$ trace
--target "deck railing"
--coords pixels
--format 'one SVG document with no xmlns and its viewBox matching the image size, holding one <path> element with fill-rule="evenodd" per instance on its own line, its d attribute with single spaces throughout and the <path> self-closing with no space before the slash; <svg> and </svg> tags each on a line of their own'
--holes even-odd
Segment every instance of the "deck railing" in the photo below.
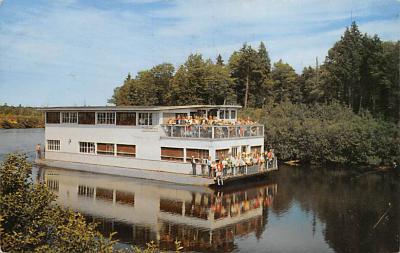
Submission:
<svg viewBox="0 0 400 253">
<path fill-rule="evenodd" d="M 278 161 L 276 156 L 272 160 L 268 161 L 268 160 L 265 162 L 261 164 L 246 165 L 240 166 L 229 166 L 223 169 L 223 178 L 231 178 L 239 176 L 247 175 L 251 175 L 259 173 L 272 171 L 277 170 L 278 170 Z M 196 167 L 201 169 L 196 171 L 200 173 L 196 175 L 198 176 L 209 177 L 214 178 L 215 176 L 209 171 L 207 166 L 204 164 L 199 164 L 197 165 L 201 167 Z"/>
<path fill-rule="evenodd" d="M 236 138 L 259 137 L 263 137 L 264 133 L 264 126 L 256 124 L 250 125 L 180 125 L 160 124 L 165 133 L 166 137 L 183 138 L 197 138 L 220 139 Z"/>
</svg>

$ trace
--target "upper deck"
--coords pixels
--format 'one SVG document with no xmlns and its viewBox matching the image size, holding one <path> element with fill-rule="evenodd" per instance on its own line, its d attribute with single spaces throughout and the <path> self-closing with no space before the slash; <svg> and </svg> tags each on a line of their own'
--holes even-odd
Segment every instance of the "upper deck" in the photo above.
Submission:
<svg viewBox="0 0 400 253">
<path fill-rule="evenodd" d="M 238 110 L 242 106 L 232 105 L 188 105 L 186 106 L 94 106 L 72 107 L 49 107 L 41 108 L 45 113 L 45 119 L 46 127 L 53 126 L 67 127 L 72 126 L 76 127 L 80 126 L 97 128 L 106 127 L 124 128 L 129 127 L 137 129 L 154 129 L 159 131 L 162 138 L 208 139 L 227 139 L 240 138 L 263 137 L 264 130 L 263 126 L 249 120 L 240 120 L 237 118 Z"/>
</svg>

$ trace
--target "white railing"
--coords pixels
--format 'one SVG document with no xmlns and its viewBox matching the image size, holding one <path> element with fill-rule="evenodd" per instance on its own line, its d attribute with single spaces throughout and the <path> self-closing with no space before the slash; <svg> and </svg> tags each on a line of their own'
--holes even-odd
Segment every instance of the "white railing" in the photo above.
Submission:
<svg viewBox="0 0 400 253">
<path fill-rule="evenodd" d="M 166 137 L 179 138 L 200 138 L 219 139 L 236 138 L 259 137 L 264 137 L 264 126 L 255 124 L 251 125 L 183 125 L 161 124 L 161 126 L 164 131 Z"/>
</svg>

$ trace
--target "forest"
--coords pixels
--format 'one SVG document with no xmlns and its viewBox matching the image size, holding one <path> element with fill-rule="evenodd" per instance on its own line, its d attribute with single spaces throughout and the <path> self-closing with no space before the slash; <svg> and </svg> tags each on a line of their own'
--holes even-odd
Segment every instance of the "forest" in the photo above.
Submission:
<svg viewBox="0 0 400 253">
<path fill-rule="evenodd" d="M 191 54 L 184 63 L 176 69 L 169 63 L 163 63 L 139 72 L 133 77 L 129 73 L 121 85 L 116 88 L 109 102 L 118 105 L 175 105 L 198 104 L 239 104 L 243 106 L 242 117 L 251 116 L 266 125 L 266 145 L 275 148 L 278 155 L 285 160 L 298 159 L 304 162 L 343 164 L 377 164 L 388 163 L 400 158 L 400 95 L 399 66 L 400 42 L 383 41 L 376 35 L 363 34 L 354 21 L 328 51 L 326 58 L 320 64 L 316 58 L 315 66 L 305 67 L 299 75 L 292 66 L 282 60 L 272 63 L 266 46 L 262 41 L 256 49 L 247 44 L 232 53 L 226 63 L 219 54 L 215 60 L 203 58 L 201 54 Z"/>
</svg>

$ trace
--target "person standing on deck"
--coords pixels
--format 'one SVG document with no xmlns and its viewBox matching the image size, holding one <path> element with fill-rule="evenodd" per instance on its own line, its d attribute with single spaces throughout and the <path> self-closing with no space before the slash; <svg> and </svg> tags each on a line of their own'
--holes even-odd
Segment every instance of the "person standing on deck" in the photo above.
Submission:
<svg viewBox="0 0 400 253">
<path fill-rule="evenodd" d="M 196 175 L 196 161 L 193 155 L 191 159 L 192 171 L 193 175 Z"/>
<path fill-rule="evenodd" d="M 217 183 L 219 187 L 220 185 L 223 186 L 223 166 L 221 161 L 219 161 L 217 165 L 217 173 L 216 178 L 217 176 Z"/>
<path fill-rule="evenodd" d="M 35 148 L 36 154 L 36 160 L 41 159 L 41 144 L 37 144 Z"/>
<path fill-rule="evenodd" d="M 208 176 L 211 177 L 212 175 L 211 161 L 211 157 L 210 156 L 206 159 L 206 163 L 208 170 Z"/>
<path fill-rule="evenodd" d="M 271 168 L 272 167 L 273 153 L 271 148 L 267 154 L 268 164 L 268 168 Z"/>
</svg>

